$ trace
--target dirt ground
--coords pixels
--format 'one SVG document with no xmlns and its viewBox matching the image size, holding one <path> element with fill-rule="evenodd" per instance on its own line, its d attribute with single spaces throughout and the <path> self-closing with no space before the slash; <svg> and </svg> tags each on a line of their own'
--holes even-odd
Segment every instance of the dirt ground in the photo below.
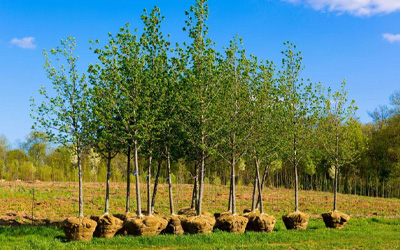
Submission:
<svg viewBox="0 0 400 250">
<path fill-rule="evenodd" d="M 28 182 L 17 181 L 13 182 L 4 182 L 0 183 L 0 225 L 15 225 L 32 224 L 39 225 L 57 224 L 66 217 L 78 215 L 78 183 Z M 377 216 L 393 218 L 400 216 L 400 200 L 338 194 L 338 210 L 346 213 L 353 217 L 364 217 Z M 265 212 L 279 218 L 284 214 L 292 212 L 294 208 L 294 191 L 289 189 L 265 188 L 263 195 Z M 331 211 L 333 197 L 331 193 L 308 191 L 299 191 L 299 206 L 301 211 L 309 214 L 314 218 L 321 218 L 321 213 Z M 105 183 L 84 183 L 84 215 L 101 215 L 104 209 Z M 204 198 L 203 209 L 211 213 L 225 211 L 228 203 L 229 186 L 206 185 Z M 110 193 L 110 213 L 120 213 L 125 212 L 126 190 L 126 183 L 112 183 Z M 175 211 L 190 205 L 192 190 L 192 184 L 173 185 Z M 252 186 L 237 186 L 237 211 L 241 212 L 246 208 L 251 207 Z M 160 184 L 155 208 L 160 214 L 168 215 L 169 210 L 168 193 L 168 188 L 167 184 Z M 135 184 L 131 184 L 131 212 L 136 212 Z M 146 211 L 146 186 L 141 184 L 142 209 Z"/>
</svg>

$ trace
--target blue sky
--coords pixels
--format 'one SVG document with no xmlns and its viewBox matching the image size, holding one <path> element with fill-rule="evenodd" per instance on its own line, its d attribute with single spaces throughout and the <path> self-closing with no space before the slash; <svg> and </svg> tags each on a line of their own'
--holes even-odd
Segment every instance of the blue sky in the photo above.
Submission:
<svg viewBox="0 0 400 250">
<path fill-rule="evenodd" d="M 327 87 L 338 88 L 342 80 L 346 78 L 350 98 L 355 99 L 359 109 L 357 114 L 364 123 L 371 121 L 366 111 L 371 111 L 379 105 L 387 104 L 390 94 L 396 90 L 400 90 L 400 0 L 232 0 L 228 1 L 210 0 L 209 35 L 217 44 L 218 49 L 228 45 L 231 38 L 237 34 L 243 38 L 246 50 L 260 58 L 272 60 L 279 63 L 281 56 L 280 52 L 284 49 L 283 42 L 288 40 L 296 44 L 303 54 L 305 69 L 303 75 L 315 82 L 320 82 Z M 44 48 L 48 49 L 58 46 L 60 40 L 70 35 L 76 37 L 80 68 L 84 70 L 95 58 L 89 50 L 89 39 L 98 39 L 102 42 L 106 41 L 108 32 L 115 33 L 128 21 L 132 27 L 142 28 L 140 17 L 144 8 L 149 10 L 156 4 L 166 18 L 163 24 L 164 33 L 171 34 L 171 41 L 183 42 L 188 36 L 182 30 L 185 18 L 184 12 L 193 4 L 194 0 L 123 1 L 119 0 L 109 1 L 40 1 L 24 1 L 0 0 L 0 133 L 6 136 L 14 147 L 28 135 L 33 122 L 30 117 L 30 97 L 40 99 L 38 91 L 41 86 L 51 87 L 43 68 L 44 59 L 42 53 Z"/>
</svg>

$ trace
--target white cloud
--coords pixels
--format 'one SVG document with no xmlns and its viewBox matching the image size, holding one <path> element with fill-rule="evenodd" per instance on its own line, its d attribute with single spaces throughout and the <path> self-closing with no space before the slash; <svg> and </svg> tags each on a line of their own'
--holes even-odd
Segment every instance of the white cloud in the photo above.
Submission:
<svg viewBox="0 0 400 250">
<path fill-rule="evenodd" d="M 391 43 L 398 42 L 400 42 L 400 34 L 396 34 L 384 33 L 386 34 L 382 34 L 383 38 Z"/>
<path fill-rule="evenodd" d="M 304 4 L 313 8 L 320 11 L 325 11 L 336 12 L 340 14 L 344 13 L 348 13 L 352 15 L 359 16 L 370 16 L 380 14 L 387 14 L 398 11 L 400 10 L 400 0 L 281 0 L 283 1 L 295 4 Z"/>
<path fill-rule="evenodd" d="M 21 39 L 15 38 L 13 38 L 10 42 L 10 44 L 15 45 L 21 48 L 26 49 L 32 49 L 36 48 L 36 45 L 34 44 L 35 38 L 33 37 L 25 37 Z"/>
</svg>

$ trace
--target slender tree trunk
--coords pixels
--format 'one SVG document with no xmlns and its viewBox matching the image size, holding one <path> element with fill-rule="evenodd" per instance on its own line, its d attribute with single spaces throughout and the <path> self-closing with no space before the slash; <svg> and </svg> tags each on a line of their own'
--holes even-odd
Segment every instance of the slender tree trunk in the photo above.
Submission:
<svg viewBox="0 0 400 250">
<path fill-rule="evenodd" d="M 131 148 L 129 144 L 128 146 L 127 159 L 127 180 L 126 197 L 126 211 L 124 212 L 129 213 L 130 211 L 130 173 L 131 175 L 130 168 L 131 152 Z"/>
<path fill-rule="evenodd" d="M 135 167 L 136 186 L 136 190 L 137 208 L 137 215 L 140 219 L 142 217 L 141 206 L 140 187 L 139 171 L 138 160 L 138 141 L 136 140 L 134 141 Z"/>
<path fill-rule="evenodd" d="M 231 170 L 230 177 L 230 181 L 229 192 L 228 207 L 228 211 L 231 212 L 232 212 L 232 172 Z"/>
<path fill-rule="evenodd" d="M 167 159 L 168 177 L 168 181 L 169 197 L 170 209 L 170 213 L 171 215 L 175 215 L 174 210 L 173 196 L 172 189 L 171 173 L 170 158 L 170 152 L 168 147 L 166 148 L 167 154 Z"/>
<path fill-rule="evenodd" d="M 335 169 L 335 177 L 334 182 L 335 180 L 334 187 L 334 202 L 333 211 L 336 211 L 337 209 L 337 195 L 338 179 L 338 166 L 336 166 Z"/>
<path fill-rule="evenodd" d="M 81 157 L 81 152 L 78 152 L 78 162 L 79 180 L 79 217 L 83 217 L 84 216 L 83 211 L 83 193 L 82 178 L 82 174 Z"/>
<path fill-rule="evenodd" d="M 194 174 L 195 172 L 194 183 L 192 195 L 191 208 L 192 209 L 197 209 L 197 204 L 196 206 L 198 199 L 198 165 L 199 165 L 196 161 L 195 164 L 195 169 Z"/>
<path fill-rule="evenodd" d="M 297 159 L 296 142 L 296 137 L 294 137 L 293 150 L 294 154 L 294 158 L 293 162 L 294 166 L 295 182 L 295 212 L 297 212 L 299 211 L 298 204 L 298 190 L 299 186 L 297 166 Z"/>
<path fill-rule="evenodd" d="M 264 187 L 264 185 L 268 171 L 270 163 L 269 163 L 265 165 L 263 176 L 261 182 L 261 191 Z M 258 197 L 257 200 L 256 209 L 259 208 L 260 204 L 260 197 Z"/>
<path fill-rule="evenodd" d="M 234 153 L 232 153 L 231 171 L 231 184 L 232 182 L 231 189 L 231 193 L 232 199 L 231 197 L 232 205 L 232 214 L 235 215 L 236 213 L 236 207 L 235 190 L 235 165 L 236 161 Z"/>
<path fill-rule="evenodd" d="M 158 186 L 159 179 L 161 168 L 162 162 L 161 158 L 158 162 L 158 166 L 156 175 L 154 184 L 154 188 L 152 198 L 151 207 L 151 211 L 154 212 L 155 203 L 156 197 Z"/>
<path fill-rule="evenodd" d="M 151 166 L 152 158 L 152 154 L 150 151 L 148 158 L 148 167 L 147 184 L 147 208 L 148 216 L 152 216 L 151 201 Z"/>
<path fill-rule="evenodd" d="M 105 214 L 108 214 L 109 212 L 109 183 L 111 171 L 111 153 L 109 153 L 107 159 L 107 173 L 106 188 L 106 192 L 105 207 L 105 211 L 104 209 Z"/>
<path fill-rule="evenodd" d="M 255 171 L 254 182 L 253 188 L 252 199 L 251 211 L 254 212 L 256 209 L 256 191 L 258 186 L 258 182 L 257 171 Z"/>
<path fill-rule="evenodd" d="M 336 127 L 335 142 L 335 167 L 334 190 L 334 202 L 333 211 L 336 211 L 337 209 L 337 199 L 338 181 L 339 161 L 338 156 L 339 158 L 339 149 L 338 142 L 339 144 L 338 133 L 337 129 Z"/>
<path fill-rule="evenodd" d="M 200 216 L 201 214 L 202 205 L 203 189 L 204 188 L 203 183 L 204 183 L 205 165 L 206 152 L 203 150 L 202 149 L 201 162 L 201 168 L 199 178 L 200 178 L 199 189 L 199 194 L 198 201 L 197 210 L 196 212 L 197 216 Z M 203 134 L 202 139 L 202 144 L 204 147 L 205 143 L 205 138 Z"/>
<path fill-rule="evenodd" d="M 263 210 L 262 193 L 262 187 L 260 182 L 258 180 L 258 188 L 259 196 L 258 200 L 260 204 L 260 214 L 263 214 Z M 259 162 L 260 161 L 256 160 L 256 171 L 257 179 L 261 178 L 260 177 L 259 168 Z"/>
</svg>

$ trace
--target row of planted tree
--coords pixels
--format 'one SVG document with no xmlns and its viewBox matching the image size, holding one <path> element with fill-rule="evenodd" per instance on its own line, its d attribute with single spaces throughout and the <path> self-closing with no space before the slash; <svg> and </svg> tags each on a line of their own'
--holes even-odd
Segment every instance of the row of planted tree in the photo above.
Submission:
<svg viewBox="0 0 400 250">
<path fill-rule="evenodd" d="M 143 34 L 132 33 L 128 24 L 115 35 L 110 34 L 108 43 L 101 46 L 99 41 L 91 42 L 91 48 L 98 58 L 98 62 L 89 66 L 87 74 L 79 74 L 76 67 L 77 59 L 73 54 L 76 42 L 72 37 L 62 41 L 61 46 L 44 53 L 46 58 L 45 69 L 54 89 L 48 92 L 44 87 L 40 91 L 45 100 L 39 105 L 32 99 L 32 106 L 35 129 L 45 131 L 51 140 L 64 145 L 72 145 L 79 174 L 79 218 L 67 218 L 62 224 L 68 239 L 90 239 L 95 227 L 102 232 L 117 231 L 120 224 L 129 233 L 139 235 L 158 234 L 165 228 L 180 232 L 180 226 L 188 233 L 211 232 L 214 226 L 230 232 L 244 232 L 246 227 L 250 230 L 271 231 L 276 219 L 263 213 L 262 188 L 265 177 L 261 177 L 260 168 L 279 158 L 286 159 L 292 165 L 295 188 L 294 212 L 282 217 L 287 228 L 301 229 L 306 227 L 309 215 L 299 212 L 298 193 L 299 186 L 298 167 L 306 161 L 312 151 L 323 148 L 325 158 L 334 168 L 334 191 L 333 212 L 324 215 L 324 220 L 334 227 L 341 226 L 350 218 L 346 215 L 336 211 L 338 176 L 339 167 L 356 160 L 359 155 L 353 127 L 360 125 L 354 116 L 355 109 L 354 102 L 348 102 L 344 82 L 338 92 L 325 91 L 322 86 L 300 78 L 302 57 L 294 45 L 286 42 L 280 71 L 272 62 L 247 55 L 239 38 L 235 37 L 221 54 L 208 36 L 207 22 L 208 8 L 205 0 L 197 0 L 187 13 L 186 28 L 191 42 L 173 46 L 164 36 L 161 30 L 162 17 L 157 7 L 142 16 L 144 27 Z M 82 185 L 82 155 L 88 148 L 92 148 L 107 160 L 105 215 L 91 219 L 84 217 Z M 205 176 L 210 159 L 223 159 L 230 167 L 230 192 L 227 212 L 216 214 L 216 218 L 202 211 L 202 204 Z M 171 162 L 182 157 L 194 163 L 195 171 L 192 208 L 187 210 L 186 216 L 175 216 L 173 200 Z M 119 216 L 123 223 L 109 213 L 109 199 L 111 162 L 120 151 L 127 155 L 126 194 L 126 213 Z M 166 220 L 153 215 L 151 184 L 153 159 L 163 159 L 166 163 L 171 217 Z M 235 184 L 237 167 L 245 159 L 248 165 L 254 165 L 254 198 L 251 212 L 242 217 L 236 211 Z M 147 209 L 143 214 L 140 193 L 140 156 L 146 157 Z M 136 215 L 130 214 L 130 198 L 131 174 L 135 178 L 136 190 Z M 258 203 L 260 213 L 254 213 Z"/>
</svg>

